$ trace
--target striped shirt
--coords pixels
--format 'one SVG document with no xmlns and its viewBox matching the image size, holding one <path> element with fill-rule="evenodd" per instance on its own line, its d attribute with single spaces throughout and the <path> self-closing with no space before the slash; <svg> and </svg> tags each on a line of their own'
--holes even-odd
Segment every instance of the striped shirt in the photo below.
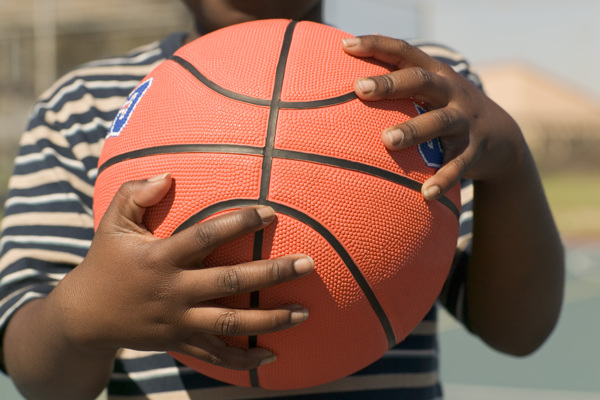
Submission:
<svg viewBox="0 0 600 400">
<path fill-rule="evenodd" d="M 89 63 L 66 75 L 41 96 L 32 111 L 28 127 L 22 138 L 13 176 L 9 183 L 9 196 L 6 202 L 0 244 L 0 328 L 3 332 L 9 318 L 24 304 L 30 300 L 46 296 L 64 276 L 84 259 L 94 234 L 92 210 L 93 189 L 97 173 L 97 162 L 109 127 L 127 96 L 143 77 L 162 61 L 171 56 L 182 45 L 185 34 L 176 33 L 161 41 L 137 49 L 122 57 Z M 231 386 L 201 375 L 162 352 L 141 352 L 123 349 L 119 352 L 108 389 L 109 399 L 251 399 L 264 398 L 287 399 L 368 399 L 383 398 L 406 399 L 438 399 L 442 397 L 438 373 L 438 353 L 436 337 L 436 310 L 435 306 L 408 337 L 378 361 L 354 375 L 322 386 L 287 392 Z M 460 236 L 452 272 L 439 300 L 449 311 L 462 320 L 465 269 L 470 241 L 472 184 L 463 182 Z M 462 57 L 450 50 L 436 45 L 420 43 L 425 51 L 449 64 L 464 76 L 479 84 Z"/>
</svg>

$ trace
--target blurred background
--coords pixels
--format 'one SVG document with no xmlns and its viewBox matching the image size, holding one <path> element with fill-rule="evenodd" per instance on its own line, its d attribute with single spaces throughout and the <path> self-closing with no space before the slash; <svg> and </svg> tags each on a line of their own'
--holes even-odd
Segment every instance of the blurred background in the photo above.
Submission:
<svg viewBox="0 0 600 400">
<path fill-rule="evenodd" d="M 378 33 L 406 39 L 419 38 L 443 43 L 466 55 L 481 78 L 487 94 L 509 112 L 519 123 L 536 158 L 554 214 L 567 247 L 567 283 L 564 310 L 558 327 L 546 345 L 533 355 L 522 359 L 503 356 L 487 348 L 442 312 L 440 324 L 441 370 L 447 400 L 496 399 L 570 399 L 577 400 L 600 399 L 600 202 L 600 23 L 600 2 L 593 0 L 555 1 L 551 0 L 325 0 L 325 21 L 353 34 Z M 20 135 L 24 128 L 33 101 L 61 75 L 83 62 L 121 54 L 137 46 L 162 38 L 171 32 L 188 30 L 192 23 L 178 0 L 105 0 L 99 3 L 80 0 L 0 0 L 0 203 L 4 202 L 7 184 Z M 0 399 L 9 400 L 21 399 L 8 379 L 0 375 Z"/>
</svg>

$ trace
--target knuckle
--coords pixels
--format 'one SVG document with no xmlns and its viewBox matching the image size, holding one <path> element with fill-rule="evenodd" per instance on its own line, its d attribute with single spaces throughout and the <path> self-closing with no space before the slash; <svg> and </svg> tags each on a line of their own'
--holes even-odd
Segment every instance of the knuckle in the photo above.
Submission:
<svg viewBox="0 0 600 400">
<path fill-rule="evenodd" d="M 389 74 L 387 75 L 383 75 L 378 77 L 377 84 L 379 90 L 378 91 L 383 93 L 387 95 L 391 94 L 395 91 L 396 85 L 394 80 Z"/>
<path fill-rule="evenodd" d="M 414 52 L 415 52 L 416 48 L 406 41 L 399 39 L 394 39 L 394 50 L 393 54 L 394 58 L 393 64 L 398 65 L 402 64 L 402 61 L 407 57 L 411 57 Z"/>
<path fill-rule="evenodd" d="M 440 128 L 444 130 L 451 128 L 453 126 L 455 118 L 452 114 L 452 112 L 446 109 L 439 109 L 432 113 L 432 114 L 436 119 L 438 123 Z"/>
<path fill-rule="evenodd" d="M 285 316 L 285 320 L 280 317 L 276 315 L 272 315 L 271 317 L 265 318 L 263 322 L 265 331 L 275 331 L 281 328 L 281 327 L 285 327 L 290 325 L 289 323 L 290 317 Z"/>
<path fill-rule="evenodd" d="M 371 50 L 376 48 L 379 46 L 380 38 L 379 36 L 375 35 L 365 35 L 360 37 L 361 39 L 361 45 L 365 48 Z"/>
<path fill-rule="evenodd" d="M 214 355 L 207 361 L 214 365 L 234 370 L 242 371 L 246 371 L 257 367 L 256 363 L 252 363 L 246 360 L 240 360 L 236 358 L 232 358 L 225 356 L 218 355 Z"/>
<path fill-rule="evenodd" d="M 215 335 L 194 335 L 187 340 L 180 344 L 169 349 L 182 354 L 186 354 L 213 365 L 236 370 L 247 370 L 258 366 L 258 362 L 243 356 L 242 350 L 238 348 L 228 345 Z M 218 341 L 221 343 L 216 343 Z"/>
<path fill-rule="evenodd" d="M 419 67 L 416 67 L 412 69 L 415 78 L 420 86 L 426 88 L 432 87 L 434 83 L 433 80 L 433 74 L 423 68 Z"/>
<path fill-rule="evenodd" d="M 405 53 L 414 49 L 414 46 L 413 46 L 406 41 L 401 39 L 395 39 L 395 41 L 397 48 L 398 52 Z"/>
<path fill-rule="evenodd" d="M 165 263 L 164 256 L 161 252 L 147 251 L 140 251 L 138 254 L 138 263 L 139 265 L 147 267 L 148 269 L 152 269 Z"/>
<path fill-rule="evenodd" d="M 159 304 L 166 307 L 170 308 L 174 308 L 171 304 L 170 299 L 175 290 L 174 285 L 170 282 L 159 282 L 154 288 L 148 295 L 148 300 L 149 305 L 154 305 Z M 166 313 L 170 318 L 174 318 L 178 313 L 174 310 L 168 310 L 172 312 Z"/>
<path fill-rule="evenodd" d="M 452 160 L 452 165 L 456 168 L 459 173 L 460 178 L 461 177 L 466 173 L 468 166 L 466 160 L 462 157 L 457 157 Z"/>
<path fill-rule="evenodd" d="M 229 221 L 228 223 L 231 223 L 231 225 L 243 229 L 247 229 L 261 225 L 261 221 L 260 217 L 256 211 L 248 208 L 244 208 L 236 211 L 228 215 Z"/>
<path fill-rule="evenodd" d="M 405 122 L 402 126 L 402 130 L 404 134 L 404 140 L 403 144 L 406 146 L 410 146 L 416 143 L 419 135 L 419 131 L 418 122 L 413 120 L 409 120 L 411 121 Z"/>
<path fill-rule="evenodd" d="M 207 362 L 211 364 L 217 366 L 226 367 L 229 365 L 228 364 L 221 354 L 217 354 L 210 353 L 206 355 L 205 360 Z"/>
<path fill-rule="evenodd" d="M 135 183 L 136 182 L 130 181 L 124 183 L 120 186 L 113 199 L 113 202 L 120 204 L 126 204 L 131 201 L 134 193 Z"/>
<path fill-rule="evenodd" d="M 290 325 L 291 315 L 290 317 L 291 311 L 279 311 L 273 310 L 261 314 L 258 320 L 260 324 L 261 328 L 263 332 L 270 332 L 279 330 Z"/>
<path fill-rule="evenodd" d="M 283 260 L 276 259 L 274 260 L 270 260 L 267 267 L 267 272 L 268 276 L 273 282 L 277 282 L 284 281 L 290 274 L 293 270 L 291 263 Z"/>
<path fill-rule="evenodd" d="M 221 314 L 216 320 L 214 325 L 215 331 L 221 334 L 226 335 L 236 335 L 240 333 L 241 327 L 241 322 L 240 317 L 238 313 L 234 311 L 228 311 Z"/>
<path fill-rule="evenodd" d="M 217 283 L 218 287 L 226 292 L 231 293 L 238 293 L 241 291 L 242 283 L 241 271 L 239 267 L 231 267 L 223 271 L 218 278 Z"/>
<path fill-rule="evenodd" d="M 195 231 L 195 238 L 200 246 L 200 247 L 205 248 L 210 248 L 215 246 L 218 241 L 216 231 L 218 230 L 217 226 L 213 223 L 203 223 L 197 225 Z"/>
<path fill-rule="evenodd" d="M 444 62 L 438 62 L 433 65 L 434 70 L 434 73 L 438 74 L 451 75 L 455 74 L 455 72 L 452 67 Z"/>
<path fill-rule="evenodd" d="M 251 210 L 249 209 L 240 209 L 242 210 L 238 210 L 230 215 L 230 216 L 235 223 L 240 225 L 241 226 L 247 226 L 253 224 L 255 221 L 255 212 L 251 212 Z"/>
<path fill-rule="evenodd" d="M 137 253 L 135 271 L 138 280 L 144 280 L 149 283 L 151 282 L 152 286 L 156 291 L 155 296 L 166 294 L 177 284 L 176 277 L 172 275 L 173 269 L 172 270 L 173 265 L 170 260 L 165 260 L 164 254 L 157 252 L 153 252 L 146 247 Z"/>
<path fill-rule="evenodd" d="M 134 181 L 127 181 L 122 184 L 119 189 L 117 193 L 118 193 L 123 196 L 128 196 L 133 193 L 136 182 Z"/>
</svg>

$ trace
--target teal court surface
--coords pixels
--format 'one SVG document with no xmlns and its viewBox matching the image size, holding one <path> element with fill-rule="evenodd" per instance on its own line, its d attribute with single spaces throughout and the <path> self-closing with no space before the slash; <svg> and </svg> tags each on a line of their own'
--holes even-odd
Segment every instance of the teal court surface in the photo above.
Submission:
<svg viewBox="0 0 600 400">
<path fill-rule="evenodd" d="M 592 243 L 569 243 L 567 255 L 567 280 L 564 306 L 560 322 L 550 339 L 541 349 L 529 357 L 517 358 L 503 355 L 491 350 L 467 332 L 444 312 L 440 313 L 441 376 L 444 381 L 445 400 L 600 400 L 600 241 Z M 0 400 L 23 400 L 6 376 L 0 375 Z"/>
<path fill-rule="evenodd" d="M 440 323 L 441 373 L 445 383 L 445 400 L 600 400 L 600 242 L 592 243 L 569 243 L 567 255 L 567 280 L 563 310 L 558 326 L 544 346 L 531 356 L 522 359 L 503 355 L 491 350 L 453 321 L 446 314 L 442 314 Z"/>
</svg>

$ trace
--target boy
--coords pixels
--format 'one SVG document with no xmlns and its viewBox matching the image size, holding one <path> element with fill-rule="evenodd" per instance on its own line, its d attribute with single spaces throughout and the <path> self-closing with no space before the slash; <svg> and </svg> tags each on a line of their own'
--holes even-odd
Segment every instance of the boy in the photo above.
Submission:
<svg viewBox="0 0 600 400">
<path fill-rule="evenodd" d="M 144 181 L 130 182 L 120 189 L 94 236 L 90 213 L 97 160 L 105 134 L 125 97 L 139 80 L 186 41 L 210 31 L 239 22 L 272 17 L 321 21 L 321 0 L 287 1 L 185 0 L 198 25 L 192 35 L 177 34 L 120 59 L 91 63 L 63 78 L 40 98 L 22 142 L 3 222 L 0 313 L 3 332 L 3 365 L 21 391 L 30 399 L 93 399 L 108 384 L 110 396 L 121 398 L 274 398 L 388 398 L 433 399 L 441 397 L 435 340 L 435 309 L 411 336 L 376 363 L 355 375 L 321 387 L 283 393 L 228 386 L 202 376 L 174 361 L 164 351 L 178 351 L 228 368 L 249 369 L 277 360 L 267 349 L 244 350 L 226 345 L 216 336 L 261 334 L 294 326 L 309 318 L 307 311 L 294 304 L 272 310 L 233 310 L 213 306 L 211 299 L 263 288 L 310 274 L 314 264 L 307 254 L 226 267 L 197 269 L 211 249 L 244 233 L 262 229 L 274 219 L 269 207 L 251 207 L 205 222 L 167 239 L 154 239 L 141 224 L 144 209 L 158 202 L 171 187 L 169 172 Z M 382 132 L 382 142 L 392 151 L 440 137 L 445 151 L 444 166 L 422 186 L 425 200 L 435 199 L 463 178 L 474 180 L 463 189 L 463 230 L 453 270 L 440 300 L 473 332 L 492 347 L 510 354 L 523 355 L 532 352 L 547 338 L 557 320 L 563 295 L 563 250 L 534 165 L 517 124 L 478 89 L 462 59 L 446 49 L 428 46 L 426 50 L 447 60 L 447 65 L 402 41 L 374 35 L 346 40 L 341 46 L 353 56 L 371 56 L 399 67 L 385 76 L 360 78 L 355 85 L 356 95 L 365 100 L 412 97 L 425 103 L 430 112 Z M 472 204 L 472 235 L 469 214 Z"/>
</svg>

